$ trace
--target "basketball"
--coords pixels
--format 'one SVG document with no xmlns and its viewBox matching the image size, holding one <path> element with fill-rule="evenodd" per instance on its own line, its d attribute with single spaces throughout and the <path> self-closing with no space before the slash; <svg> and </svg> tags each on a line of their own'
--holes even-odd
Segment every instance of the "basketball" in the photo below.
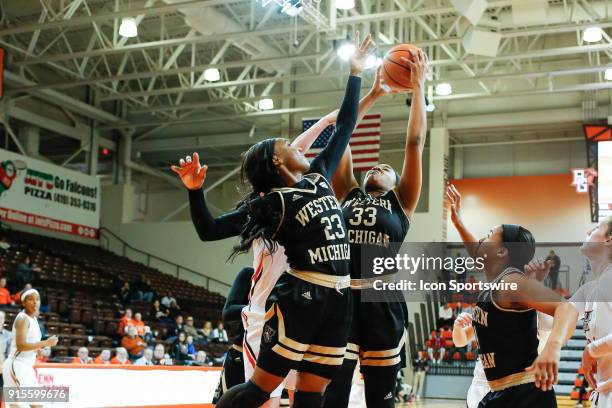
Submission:
<svg viewBox="0 0 612 408">
<path fill-rule="evenodd" d="M 385 55 L 382 66 L 382 76 L 384 83 L 394 91 L 404 91 L 412 89 L 410 74 L 410 68 L 405 65 L 401 60 L 402 57 L 412 60 L 411 52 L 419 50 L 419 48 L 410 44 L 400 44 L 390 49 Z"/>
</svg>

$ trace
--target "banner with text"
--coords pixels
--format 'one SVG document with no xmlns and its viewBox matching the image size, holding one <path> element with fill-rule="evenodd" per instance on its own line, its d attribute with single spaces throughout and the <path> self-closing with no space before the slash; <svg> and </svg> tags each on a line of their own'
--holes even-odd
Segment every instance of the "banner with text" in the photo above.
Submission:
<svg viewBox="0 0 612 408">
<path fill-rule="evenodd" d="M 39 386 L 43 388 L 64 387 L 69 395 L 61 400 L 53 395 L 44 398 L 45 407 L 76 408 L 120 407 L 200 407 L 213 408 L 212 400 L 221 375 L 221 368 L 212 367 L 109 365 L 38 364 L 35 368 Z"/>
<path fill-rule="evenodd" d="M 14 153 L 0 148 L 0 220 L 17 223 L 92 239 L 98 239 L 100 209 L 100 187 L 98 178 Z"/>
</svg>

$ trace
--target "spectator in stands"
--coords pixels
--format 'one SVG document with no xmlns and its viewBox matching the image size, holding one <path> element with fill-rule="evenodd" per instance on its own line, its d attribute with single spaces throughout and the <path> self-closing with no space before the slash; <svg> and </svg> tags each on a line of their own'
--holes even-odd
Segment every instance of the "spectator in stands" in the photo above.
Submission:
<svg viewBox="0 0 612 408">
<path fill-rule="evenodd" d="M 454 319 L 453 318 L 453 310 L 448 303 L 445 303 L 439 307 L 439 313 L 438 328 L 449 327 L 453 324 Z"/>
<path fill-rule="evenodd" d="M 205 366 L 206 366 L 210 365 L 208 361 L 208 358 L 206 352 L 202 350 L 201 350 L 196 353 L 194 364 L 196 365 Z"/>
<path fill-rule="evenodd" d="M 150 326 L 144 326 L 144 335 L 142 336 L 144 341 L 149 345 L 155 341 L 155 335 L 151 330 Z"/>
<path fill-rule="evenodd" d="M 4 362 L 4 360 L 8 357 L 10 349 L 11 337 L 11 331 L 5 329 L 5 323 L 6 315 L 4 311 L 0 311 L 0 367 Z M 1 379 L 1 373 L 0 376 Z"/>
<path fill-rule="evenodd" d="M 21 263 L 18 264 L 17 269 L 17 282 L 18 287 L 22 287 L 27 283 L 31 283 L 34 281 L 36 273 L 41 272 L 41 269 L 34 264 L 29 256 L 26 256 Z"/>
<path fill-rule="evenodd" d="M 111 364 L 111 351 L 108 349 L 103 349 L 99 355 L 99 356 L 95 358 L 94 363 L 95 364 Z"/>
<path fill-rule="evenodd" d="M 0 239 L 0 251 L 2 252 L 6 252 L 10 249 L 11 245 L 8 241 L 8 240 L 6 236 L 2 236 Z"/>
<path fill-rule="evenodd" d="M 77 355 L 78 356 L 74 357 L 71 363 L 74 364 L 81 364 L 79 365 L 88 364 L 92 364 L 93 360 L 89 357 L 89 350 L 85 347 L 80 347 L 78 350 Z"/>
<path fill-rule="evenodd" d="M 194 360 L 195 360 L 196 354 L 196 350 L 193 336 L 189 335 L 187 335 L 186 342 L 187 340 L 188 352 L 188 353 L 191 359 Z"/>
<path fill-rule="evenodd" d="M 138 336 L 137 330 L 134 326 L 130 325 L 128 328 L 128 335 L 123 337 L 121 341 L 121 346 L 126 349 L 129 355 L 131 361 L 141 357 L 144 349 L 147 345 L 142 338 Z"/>
<path fill-rule="evenodd" d="M 153 349 L 149 348 L 146 348 L 143 353 L 143 356 L 135 361 L 133 365 L 139 365 L 148 366 L 155 365 L 153 361 Z"/>
<path fill-rule="evenodd" d="M 142 317 L 141 313 L 137 312 L 134 316 L 134 319 L 132 323 L 135 328 L 136 328 L 138 336 L 144 336 L 145 332 L 145 325 L 143 321 L 142 322 Z"/>
<path fill-rule="evenodd" d="M 428 349 L 429 359 L 435 364 L 440 364 L 444 357 L 446 350 L 444 347 L 444 343 L 442 337 L 442 329 L 440 329 L 439 332 L 435 332 L 434 337 L 430 341 L 430 345 Z M 435 358 L 435 352 L 439 353 L 437 361 Z"/>
<path fill-rule="evenodd" d="M 164 307 L 169 308 L 172 301 L 176 302 L 176 300 L 173 296 L 173 295 L 172 291 L 167 291 L 166 295 L 161 299 L 161 303 Z"/>
<path fill-rule="evenodd" d="M 15 305 L 15 303 L 12 298 L 9 291 L 6 286 L 7 282 L 6 278 L 1 278 L 0 281 L 0 305 Z"/>
<path fill-rule="evenodd" d="M 561 264 L 560 256 L 556 255 L 555 250 L 551 250 L 545 261 L 550 264 L 550 268 L 549 277 L 551 284 L 551 289 L 556 290 L 558 282 L 559 271 Z"/>
<path fill-rule="evenodd" d="M 51 347 L 47 346 L 47 347 L 42 348 L 39 353 L 37 353 L 36 363 L 45 363 L 50 362 L 52 351 Z"/>
<path fill-rule="evenodd" d="M 179 306 L 176 301 L 171 301 L 170 306 L 168 309 L 168 314 L 171 319 L 175 319 L 177 316 L 181 314 L 181 310 Z"/>
<path fill-rule="evenodd" d="M 157 321 L 161 322 L 169 320 L 168 319 L 168 312 L 167 308 L 162 305 L 158 299 L 156 299 L 153 303 L 149 316 L 149 320 L 152 321 Z"/>
<path fill-rule="evenodd" d="M 125 335 L 127 331 L 127 327 L 130 325 L 135 325 L 133 318 L 132 311 L 132 309 L 128 308 L 125 311 L 124 316 L 120 319 L 118 327 L 118 332 L 120 336 L 124 336 Z"/>
<path fill-rule="evenodd" d="M 125 281 L 119 291 L 119 297 L 120 301 L 123 305 L 127 305 L 131 303 L 132 294 L 129 282 Z"/>
<path fill-rule="evenodd" d="M 163 344 L 157 344 L 154 349 L 153 354 L 153 361 L 154 365 L 172 365 L 172 361 L 168 354 L 165 353 L 165 349 Z"/>
<path fill-rule="evenodd" d="M 187 341 L 187 337 L 184 332 L 180 331 L 176 340 L 172 346 L 170 355 L 175 361 L 180 362 L 190 360 L 189 351 Z"/>
<path fill-rule="evenodd" d="M 192 336 L 193 340 L 198 343 L 199 337 L 197 330 L 194 326 L 194 317 L 192 316 L 188 316 L 186 320 L 186 323 L 183 329 L 188 336 Z"/>
<path fill-rule="evenodd" d="M 111 359 L 110 364 L 119 365 L 127 365 L 131 364 L 131 363 L 128 357 L 128 353 L 126 349 L 123 347 L 117 347 L 116 350 L 116 356 Z"/>
<path fill-rule="evenodd" d="M 0 277 L 5 276 L 7 276 L 7 268 L 5 263 L 1 263 L 0 261 Z"/>
<path fill-rule="evenodd" d="M 150 302 L 153 302 L 154 293 L 150 285 L 150 281 L 146 279 L 145 275 L 141 275 L 140 279 L 134 283 L 133 288 L 134 295 L 134 299 L 139 300 Z"/>
<path fill-rule="evenodd" d="M 180 332 L 184 330 L 183 318 L 181 315 L 177 315 L 175 319 L 174 324 L 169 327 L 166 340 L 170 342 L 174 342 L 177 338 Z"/>
<path fill-rule="evenodd" d="M 421 399 L 423 387 L 424 387 L 425 377 L 426 373 L 429 369 L 428 362 L 424 355 L 424 351 L 418 351 L 418 355 L 413 361 L 413 377 L 412 394 L 417 401 Z"/>
<path fill-rule="evenodd" d="M 217 328 L 215 328 L 212 332 L 211 338 L 212 342 L 223 343 L 223 344 L 228 343 L 228 336 L 226 330 L 224 329 L 223 322 L 219 320 Z"/>
<path fill-rule="evenodd" d="M 200 343 L 204 345 L 208 344 L 212 335 L 212 322 L 210 321 L 205 321 L 203 328 L 199 331 L 200 333 Z"/>
</svg>

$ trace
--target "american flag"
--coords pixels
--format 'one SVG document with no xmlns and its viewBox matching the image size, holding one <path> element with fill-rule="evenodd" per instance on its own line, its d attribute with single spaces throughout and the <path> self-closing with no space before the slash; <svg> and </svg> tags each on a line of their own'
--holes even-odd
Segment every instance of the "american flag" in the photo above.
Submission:
<svg viewBox="0 0 612 408">
<path fill-rule="evenodd" d="M 350 146 L 352 154 L 353 169 L 356 171 L 367 171 L 379 163 L 380 140 L 381 120 L 381 114 L 365 115 L 354 131 L 350 140 Z M 333 125 L 326 128 L 319 136 L 305 155 L 310 160 L 317 156 L 327 144 L 335 127 Z M 316 123 L 319 119 L 303 119 L 303 132 Z"/>
</svg>

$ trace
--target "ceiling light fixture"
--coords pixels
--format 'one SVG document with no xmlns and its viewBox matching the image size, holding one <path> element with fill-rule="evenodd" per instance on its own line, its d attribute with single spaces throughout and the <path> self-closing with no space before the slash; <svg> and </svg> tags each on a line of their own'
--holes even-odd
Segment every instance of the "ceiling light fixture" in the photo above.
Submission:
<svg viewBox="0 0 612 408">
<path fill-rule="evenodd" d="M 135 19 L 131 17 L 126 17 L 122 19 L 121 24 L 119 28 L 119 34 L 123 37 L 129 38 L 136 37 L 138 34 L 137 24 Z"/>
<path fill-rule="evenodd" d="M 268 98 L 263 98 L 265 99 L 261 99 L 258 103 L 258 106 L 260 110 L 272 110 L 274 107 L 274 103 L 272 99 Z"/>
<path fill-rule="evenodd" d="M 585 29 L 583 33 L 583 40 L 586 42 L 592 43 L 601 41 L 603 37 L 603 33 L 601 28 L 599 27 L 590 27 L 586 29 Z"/>
<path fill-rule="evenodd" d="M 436 85 L 435 90 L 436 94 L 440 96 L 447 96 L 452 94 L 452 87 L 450 83 L 440 83 Z"/>
</svg>

